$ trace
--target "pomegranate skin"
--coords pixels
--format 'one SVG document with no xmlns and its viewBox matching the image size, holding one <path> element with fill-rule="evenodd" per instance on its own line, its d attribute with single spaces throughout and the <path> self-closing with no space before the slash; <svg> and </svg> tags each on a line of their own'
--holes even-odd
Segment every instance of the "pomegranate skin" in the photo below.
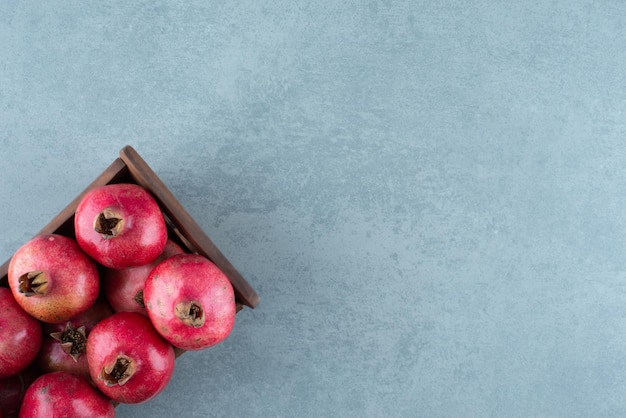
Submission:
<svg viewBox="0 0 626 418">
<path fill-rule="evenodd" d="M 115 417 L 115 411 L 112 402 L 91 386 L 85 378 L 66 372 L 54 372 L 42 375 L 29 387 L 25 394 L 19 415 L 20 418 L 79 417 L 91 418 L 102 417 Z"/>
<path fill-rule="evenodd" d="M 97 299 L 100 286 L 100 281 L 95 263 L 82 251 L 73 239 L 56 234 L 48 234 L 35 237 L 18 249 L 10 261 L 8 272 L 9 285 L 15 299 L 22 308 L 31 315 L 42 322 L 53 323 L 63 322 L 87 310 Z M 29 280 L 25 277 L 33 273 L 42 273 L 37 277 Z M 25 284 L 32 280 L 32 285 Z"/>
<path fill-rule="evenodd" d="M 197 254 L 183 254 L 170 257 L 153 269 L 146 282 L 144 292 L 145 303 L 149 317 L 158 332 L 174 346 L 188 350 L 199 350 L 213 346 L 226 339 L 234 326 L 236 311 L 234 291 L 230 281 L 218 267 L 206 258 Z"/>
<path fill-rule="evenodd" d="M 103 320 L 93 328 L 87 342 L 87 356 L 91 378 L 100 391 L 113 400 L 121 403 L 134 404 L 145 402 L 153 398 L 165 388 L 174 371 L 175 356 L 173 347 L 158 334 L 147 317 L 136 312 L 119 312 Z"/>
<path fill-rule="evenodd" d="M 81 326 L 85 326 L 88 334 L 103 318 L 113 315 L 114 311 L 108 302 L 102 299 L 98 299 L 89 309 L 82 313 L 69 319 L 67 322 L 70 322 L 75 328 L 79 328 Z M 52 332 L 64 330 L 66 322 L 63 323 L 51 324 L 43 324 L 44 335 Z"/>
<path fill-rule="evenodd" d="M 55 340 L 48 335 L 44 337 L 41 349 L 37 357 L 36 362 L 37 366 L 43 371 L 47 373 L 59 371 L 63 371 L 68 372 L 86 377 L 89 377 L 89 371 L 86 354 L 81 355 L 77 360 L 73 360 L 71 356 L 62 349 L 60 342 Z"/>
<path fill-rule="evenodd" d="M 41 324 L 22 309 L 14 298 L 11 291 L 6 288 L 0 288 L 0 378 L 5 378 L 17 374 L 27 368 L 29 364 L 33 362 L 42 344 L 42 329 Z"/>
<path fill-rule="evenodd" d="M 156 201 L 146 190 L 135 184 L 120 183 L 102 186 L 91 190 L 83 197 L 76 210 L 74 223 L 77 242 L 86 253 L 99 263 L 109 268 L 119 269 L 147 264 L 151 262 L 161 254 L 167 241 L 167 229 L 163 215 Z"/>
<path fill-rule="evenodd" d="M 65 371 L 81 375 L 90 378 L 89 369 L 85 352 L 86 346 L 86 339 L 93 328 L 98 322 L 114 313 L 109 304 L 102 300 L 97 300 L 92 307 L 85 312 L 71 319 L 64 323 L 54 324 L 44 324 L 43 328 L 44 334 L 42 345 L 36 359 L 36 363 L 43 372 Z M 72 341 L 76 343 L 76 347 L 69 347 L 70 353 L 66 352 L 61 343 L 50 334 L 56 335 L 60 339 L 67 330 L 67 322 L 71 325 L 72 332 L 79 330 L 84 326 L 84 332 L 85 340 L 72 338 Z"/>
<path fill-rule="evenodd" d="M 143 301 L 143 294 L 145 282 L 152 269 L 161 262 L 174 255 L 184 253 L 184 250 L 172 240 L 168 240 L 162 253 L 153 262 L 143 265 L 119 270 L 115 269 L 107 269 L 103 275 L 102 285 L 107 299 L 116 312 L 135 312 L 147 315 Z"/>
</svg>

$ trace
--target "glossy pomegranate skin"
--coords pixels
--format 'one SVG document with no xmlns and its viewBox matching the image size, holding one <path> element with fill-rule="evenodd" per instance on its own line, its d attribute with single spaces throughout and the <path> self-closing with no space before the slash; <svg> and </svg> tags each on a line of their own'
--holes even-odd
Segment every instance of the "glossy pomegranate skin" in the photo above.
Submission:
<svg viewBox="0 0 626 418">
<path fill-rule="evenodd" d="M 112 402 L 95 389 L 84 377 L 65 372 L 54 372 L 41 375 L 27 390 L 19 414 L 19 418 L 82 417 L 88 418 L 105 417 L 115 417 L 115 411 Z"/>
<path fill-rule="evenodd" d="M 107 301 L 103 299 L 97 299 L 95 303 L 86 311 L 69 319 L 67 322 L 69 322 L 76 328 L 81 326 L 85 326 L 88 333 L 103 319 L 110 316 L 115 312 Z M 43 324 L 44 333 L 54 332 L 63 329 L 66 323 L 59 324 Z"/>
<path fill-rule="evenodd" d="M 93 328 L 98 322 L 114 313 L 108 303 L 102 300 L 97 300 L 92 307 L 85 312 L 71 319 L 64 323 L 56 324 L 44 324 L 43 328 L 44 334 L 42 346 L 37 356 L 36 362 L 39 368 L 44 372 L 65 371 L 89 377 L 89 370 L 86 353 L 78 347 L 72 347 L 73 356 L 65 351 L 59 341 L 50 335 L 66 332 L 68 321 L 74 330 L 79 330 L 84 327 L 85 336 L 88 338 L 89 334 Z M 86 340 L 83 348 L 86 349 Z"/>
<path fill-rule="evenodd" d="M 87 355 L 91 377 L 96 386 L 108 397 L 118 402 L 130 404 L 140 403 L 150 400 L 163 390 L 172 376 L 174 369 L 175 357 L 173 347 L 158 335 L 147 317 L 136 312 L 119 312 L 103 320 L 93 328 L 87 342 Z M 120 384 L 113 381 L 114 366 L 121 357 L 129 361 L 132 372 L 128 372 L 129 377 L 118 371 L 118 376 L 124 376 L 126 380 Z"/>
<path fill-rule="evenodd" d="M 47 373 L 58 371 L 63 371 L 89 377 L 89 371 L 86 354 L 81 355 L 75 360 L 67 353 L 62 348 L 60 342 L 55 340 L 47 334 L 43 339 L 42 347 L 36 359 L 36 363 L 41 370 Z"/>
<path fill-rule="evenodd" d="M 74 223 L 77 242 L 84 251 L 99 263 L 109 268 L 119 269 L 147 264 L 151 262 L 161 254 L 167 241 L 167 229 L 163 215 L 156 201 L 147 191 L 138 185 L 121 183 L 102 186 L 91 190 L 83 197 L 76 210 Z M 116 230 L 109 235 L 95 230 L 97 222 L 101 213 L 105 213 L 114 218 L 120 220 Z"/>
<path fill-rule="evenodd" d="M 145 304 L 150 319 L 159 333 L 174 346 L 189 350 L 199 350 L 213 346 L 223 341 L 230 333 L 235 323 L 236 307 L 233 287 L 223 272 L 214 264 L 203 256 L 196 254 L 184 254 L 171 257 L 154 268 L 147 279 L 144 291 Z M 198 307 L 203 316 L 201 323 L 190 323 L 189 318 L 181 318 L 179 308 L 192 301 Z"/>
<path fill-rule="evenodd" d="M 19 373 L 28 367 L 34 360 L 42 344 L 42 328 L 40 322 L 32 317 L 21 308 L 13 296 L 11 290 L 4 288 L 0 288 L 0 378 L 5 378 Z"/>
<path fill-rule="evenodd" d="M 87 310 L 94 303 L 98 296 L 100 285 L 98 273 L 95 263 L 80 249 L 75 240 L 58 234 L 49 234 L 35 237 L 18 249 L 10 261 L 8 272 L 9 285 L 15 299 L 26 312 L 43 322 L 56 323 L 65 321 Z M 25 274 L 36 271 L 45 273 L 46 288 L 44 294 L 36 294 L 29 296 L 21 291 L 20 282 Z"/>
<path fill-rule="evenodd" d="M 160 256 L 152 262 L 141 266 L 131 267 L 124 269 L 107 269 L 103 275 L 102 285 L 107 299 L 116 312 L 136 312 L 147 315 L 143 301 L 143 294 L 145 282 L 149 274 L 156 265 L 168 258 L 174 255 L 184 253 L 184 250 L 172 240 L 168 240 L 164 249 Z"/>
</svg>

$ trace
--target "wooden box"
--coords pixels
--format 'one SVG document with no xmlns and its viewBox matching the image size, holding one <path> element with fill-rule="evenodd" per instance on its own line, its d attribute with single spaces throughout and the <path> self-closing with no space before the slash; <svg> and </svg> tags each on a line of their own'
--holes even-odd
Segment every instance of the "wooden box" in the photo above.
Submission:
<svg viewBox="0 0 626 418">
<path fill-rule="evenodd" d="M 120 152 L 120 156 L 80 194 L 42 229 L 38 234 L 45 234 L 56 233 L 74 238 L 74 214 L 77 206 L 84 195 L 93 188 L 112 183 L 134 183 L 140 185 L 151 193 L 162 209 L 168 226 L 170 237 L 183 247 L 185 251 L 200 254 L 208 258 L 224 272 L 231 282 L 234 288 L 238 311 L 245 306 L 253 308 L 259 303 L 259 296 L 242 276 L 202 230 L 148 165 L 131 146 L 126 146 Z M 10 258 L 0 268 L 0 285 L 7 286 L 7 274 Z M 183 350 L 177 349 L 177 356 L 182 354 Z"/>
</svg>

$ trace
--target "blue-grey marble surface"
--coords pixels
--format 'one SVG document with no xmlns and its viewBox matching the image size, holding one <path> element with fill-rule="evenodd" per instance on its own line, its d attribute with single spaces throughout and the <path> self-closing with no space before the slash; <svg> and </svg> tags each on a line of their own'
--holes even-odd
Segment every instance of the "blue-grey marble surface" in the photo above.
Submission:
<svg viewBox="0 0 626 418">
<path fill-rule="evenodd" d="M 132 144 L 261 296 L 259 308 L 241 312 L 227 342 L 206 351 L 186 354 L 177 362 L 175 374 L 165 392 L 146 404 L 118 407 L 118 417 L 575 417 L 626 416 L 626 5 L 617 1 L 249 1 L 46 2 L 9 0 L 0 2 L 0 257 L 3 261 L 50 220 L 116 157 L 123 145 Z"/>
</svg>

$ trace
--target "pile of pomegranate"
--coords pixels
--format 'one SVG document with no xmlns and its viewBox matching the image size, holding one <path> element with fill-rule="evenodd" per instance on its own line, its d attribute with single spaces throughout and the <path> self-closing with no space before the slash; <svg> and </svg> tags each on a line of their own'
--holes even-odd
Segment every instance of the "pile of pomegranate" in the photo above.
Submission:
<svg viewBox="0 0 626 418">
<path fill-rule="evenodd" d="M 187 253 L 168 236 L 168 229 L 161 209 L 150 193 L 138 185 L 122 183 L 98 187 L 85 194 L 76 210 L 74 220 L 75 237 L 52 234 L 35 237 L 16 251 L 9 264 L 7 288 L 0 287 L 0 417 L 114 417 L 114 403 L 136 404 L 152 399 L 166 387 L 174 371 L 176 347 L 186 350 L 202 350 L 224 341 L 233 328 L 236 311 L 234 291 L 230 281 L 216 265 L 201 255 Z"/>
</svg>

